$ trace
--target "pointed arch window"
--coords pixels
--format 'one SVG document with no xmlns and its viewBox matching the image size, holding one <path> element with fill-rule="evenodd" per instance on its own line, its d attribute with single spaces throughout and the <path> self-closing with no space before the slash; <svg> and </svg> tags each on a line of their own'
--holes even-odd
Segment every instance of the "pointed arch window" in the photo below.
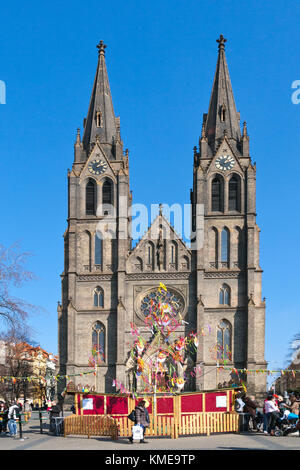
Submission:
<svg viewBox="0 0 300 470">
<path fill-rule="evenodd" d="M 97 307 L 104 307 L 104 292 L 102 288 L 98 286 L 97 286 L 94 291 L 94 306 Z"/>
<path fill-rule="evenodd" d="M 103 262 L 103 242 L 102 237 L 98 234 L 100 233 L 96 233 L 95 236 L 95 265 L 100 266 L 102 266 Z"/>
<path fill-rule="evenodd" d="M 228 208 L 229 210 L 240 211 L 240 203 L 239 188 L 240 184 L 239 183 L 239 178 L 237 175 L 233 175 L 230 180 L 229 182 L 228 199 Z"/>
<path fill-rule="evenodd" d="M 222 104 L 220 110 L 220 118 L 221 122 L 225 122 L 226 116 L 226 105 Z"/>
<path fill-rule="evenodd" d="M 243 234 L 242 230 L 238 227 L 236 227 L 237 239 L 237 266 L 241 268 L 242 267 L 244 266 L 244 261 L 243 242 Z"/>
<path fill-rule="evenodd" d="M 147 264 L 152 265 L 153 263 L 153 247 L 152 243 L 148 243 L 147 248 Z"/>
<path fill-rule="evenodd" d="M 87 184 L 86 187 L 86 215 L 95 215 L 96 211 L 96 186 L 94 181 L 90 179 Z"/>
<path fill-rule="evenodd" d="M 217 176 L 213 179 L 212 183 L 211 196 L 211 207 L 212 211 L 224 212 L 223 211 L 223 188 L 224 186 L 222 177 L 218 176 Z"/>
<path fill-rule="evenodd" d="M 217 347 L 218 345 L 217 352 L 218 350 L 217 356 L 219 360 L 231 360 L 231 356 L 232 334 L 232 329 L 231 325 L 229 321 L 222 319 L 217 328 Z"/>
<path fill-rule="evenodd" d="M 171 242 L 171 251 L 170 255 L 171 260 L 171 264 L 177 265 L 177 259 L 178 255 L 177 250 L 178 250 L 177 243 L 175 242 Z"/>
<path fill-rule="evenodd" d="M 92 345 L 93 353 L 101 362 L 105 362 L 106 361 L 105 356 L 105 326 L 99 321 L 98 321 L 93 325 L 92 330 Z"/>
<path fill-rule="evenodd" d="M 96 126 L 98 127 L 102 127 L 102 114 L 100 110 L 98 110 L 96 114 Z"/>
<path fill-rule="evenodd" d="M 230 306 L 230 287 L 225 284 L 221 287 L 219 294 L 219 304 L 221 305 L 225 305 Z"/>
<path fill-rule="evenodd" d="M 228 267 L 229 265 L 229 255 L 230 239 L 229 230 L 226 228 L 225 227 L 222 231 L 221 236 L 221 262 L 223 267 Z"/>
<path fill-rule="evenodd" d="M 209 238 L 210 244 L 210 266 L 213 268 L 218 268 L 218 252 L 219 234 L 217 228 L 213 227 L 212 227 Z"/>
<path fill-rule="evenodd" d="M 112 214 L 113 196 L 113 183 L 109 180 L 107 178 L 103 184 L 102 191 L 102 196 L 103 214 L 106 215 L 110 215 Z"/>
</svg>

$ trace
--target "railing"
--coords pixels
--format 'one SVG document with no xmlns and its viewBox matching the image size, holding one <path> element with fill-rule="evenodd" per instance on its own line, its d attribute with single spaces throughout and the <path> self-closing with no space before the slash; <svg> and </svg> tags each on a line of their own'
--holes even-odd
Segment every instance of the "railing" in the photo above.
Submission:
<svg viewBox="0 0 300 470">
<path fill-rule="evenodd" d="M 171 416 L 155 416 L 154 418 L 150 417 L 150 424 L 148 428 L 147 426 L 146 432 L 146 436 L 169 436 L 174 439 L 175 435 L 175 419 Z M 119 432 L 119 436 L 124 437 L 128 437 L 132 435 L 132 426 L 135 424 L 126 417 L 122 416 L 123 417 L 116 417 L 115 419 L 118 425 Z"/>
<path fill-rule="evenodd" d="M 64 438 L 67 435 L 87 435 L 88 437 L 93 436 L 109 436 L 113 439 L 118 439 L 118 427 L 116 422 L 113 418 L 106 416 L 92 415 L 80 416 L 74 415 L 72 416 L 67 416 L 64 420 Z"/>
<path fill-rule="evenodd" d="M 204 412 L 202 413 L 184 414 L 179 418 L 178 429 L 178 435 L 207 434 L 215 433 L 238 432 L 239 428 L 239 416 L 237 413 L 211 412 Z"/>
<path fill-rule="evenodd" d="M 239 417 L 238 413 L 210 412 L 199 413 L 183 414 L 178 418 L 171 416 L 150 416 L 150 424 L 146 431 L 146 435 L 151 437 L 160 436 L 175 438 L 179 436 L 209 434 L 215 433 L 238 432 L 239 428 Z M 78 435 L 97 436 L 109 436 L 115 439 L 122 437 L 128 437 L 132 435 L 132 426 L 135 424 L 125 416 L 121 416 L 113 418 L 109 416 L 89 415 L 82 416 L 67 416 L 64 420 L 64 436 L 69 435 Z"/>
<path fill-rule="evenodd" d="M 209 435 L 213 433 L 217 433 L 238 432 L 239 428 L 239 415 L 236 413 L 212 412 L 203 412 L 199 413 L 183 414 L 178 418 L 171 416 L 158 416 L 150 417 L 150 424 L 146 431 L 146 436 L 169 436 L 172 438 L 178 438 L 179 436 L 190 435 L 199 435 L 204 434 Z M 119 430 L 119 436 L 128 437 L 132 435 L 132 429 L 133 423 L 126 417 L 115 417 Z"/>
</svg>

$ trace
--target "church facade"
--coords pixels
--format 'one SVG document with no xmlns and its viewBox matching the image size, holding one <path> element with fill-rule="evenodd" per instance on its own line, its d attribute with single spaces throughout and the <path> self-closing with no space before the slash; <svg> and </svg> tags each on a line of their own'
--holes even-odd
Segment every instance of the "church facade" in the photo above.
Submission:
<svg viewBox="0 0 300 470">
<path fill-rule="evenodd" d="M 240 116 L 236 109 L 225 53 L 225 39 L 221 35 L 218 41 L 218 58 L 208 111 L 203 117 L 201 134 L 191 162 L 193 173 L 193 188 L 191 192 L 192 222 L 193 237 L 189 246 L 179 237 L 160 207 L 158 215 L 140 241 L 133 248 L 130 233 L 132 196 L 129 183 L 129 165 L 128 150 L 124 151 L 120 131 L 120 119 L 115 116 L 105 60 L 105 46 L 101 40 L 98 46 L 99 55 L 96 74 L 82 138 L 78 129 L 74 149 L 74 163 L 68 174 L 68 224 L 64 237 L 64 270 L 62 274 L 62 301 L 58 305 L 58 322 L 60 374 L 72 376 L 75 383 L 95 385 L 98 392 L 114 392 L 113 381 L 117 380 L 128 389 L 142 386 L 136 382 L 130 352 L 133 341 L 131 326 L 135 325 L 149 341 L 148 354 L 152 354 L 151 336 L 143 321 L 151 301 L 155 302 L 159 282 L 163 283 L 178 307 L 178 314 L 183 321 L 176 333 L 184 337 L 191 331 L 197 332 L 199 343 L 193 364 L 185 364 L 186 369 L 196 367 L 196 376 L 186 382 L 184 390 L 207 390 L 217 388 L 221 384 L 238 382 L 233 369 L 247 369 L 256 370 L 266 368 L 264 356 L 265 338 L 265 302 L 262 298 L 262 271 L 259 261 L 259 228 L 256 223 L 256 167 L 250 156 L 246 122 L 240 127 Z M 266 391 L 266 375 L 253 373 L 243 376 L 249 391 L 259 394 Z M 95 346 L 101 352 L 101 359 L 96 378 L 92 375 L 78 376 L 91 370 L 89 359 Z M 218 368 L 220 356 L 216 352 L 216 346 L 230 351 L 224 369 Z"/>
</svg>

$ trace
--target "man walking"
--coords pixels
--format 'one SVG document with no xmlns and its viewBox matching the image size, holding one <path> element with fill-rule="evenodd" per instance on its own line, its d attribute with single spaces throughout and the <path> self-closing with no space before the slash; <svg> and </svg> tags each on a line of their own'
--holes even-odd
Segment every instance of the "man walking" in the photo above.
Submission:
<svg viewBox="0 0 300 470">
<path fill-rule="evenodd" d="M 19 416 L 20 409 L 16 402 L 12 403 L 11 402 L 8 412 L 8 425 L 9 433 L 11 437 L 16 437 L 17 435 L 17 425 L 16 421 Z"/>
</svg>

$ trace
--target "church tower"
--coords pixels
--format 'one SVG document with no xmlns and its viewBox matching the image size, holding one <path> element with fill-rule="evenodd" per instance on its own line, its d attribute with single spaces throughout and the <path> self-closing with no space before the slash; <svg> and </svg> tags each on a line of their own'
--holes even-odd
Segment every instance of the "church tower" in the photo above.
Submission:
<svg viewBox="0 0 300 470">
<path fill-rule="evenodd" d="M 93 370 L 89 366 L 89 360 L 95 347 L 101 354 L 101 364 L 98 368 L 96 381 L 89 376 L 84 376 L 78 380 L 83 385 L 92 382 L 97 390 L 111 390 L 112 382 L 118 371 L 118 364 L 124 363 L 123 314 L 125 290 L 125 259 L 131 243 L 128 233 L 128 209 L 130 203 L 128 151 L 123 152 L 123 145 L 120 134 L 120 119 L 115 117 L 105 59 L 105 46 L 101 40 L 97 47 L 99 52 L 98 63 L 87 116 L 84 120 L 84 128 L 82 140 L 78 128 L 74 149 L 74 160 L 72 169 L 68 171 L 68 225 L 64 237 L 64 246 L 65 258 L 62 276 L 62 303 L 58 305 L 60 375 L 70 375 L 83 373 Z"/>
<path fill-rule="evenodd" d="M 198 348 L 197 364 L 201 364 L 202 370 L 198 377 L 197 389 L 211 389 L 224 382 L 236 381 L 236 377 L 225 368 L 250 369 L 258 369 L 267 368 L 264 356 L 265 334 L 265 302 L 262 298 L 261 286 L 262 270 L 259 263 L 259 236 L 260 230 L 256 223 L 256 165 L 252 161 L 249 151 L 249 138 L 245 121 L 241 133 L 240 116 L 236 109 L 225 53 L 225 40 L 222 34 L 218 40 L 218 60 L 209 105 L 208 113 L 204 114 L 201 136 L 199 140 L 199 148 L 194 147 L 193 188 L 191 193 L 192 213 L 192 231 L 196 248 L 193 252 L 197 301 L 197 330 L 203 325 L 210 325 L 211 334 L 204 337 Z M 244 376 L 249 392 L 266 392 L 266 379 L 265 374 L 252 373 Z M 216 368 L 216 363 L 224 366 L 224 371 Z M 216 344 L 220 345 L 217 351 Z"/>
<path fill-rule="evenodd" d="M 135 325 L 147 341 L 143 354 L 156 360 L 157 345 L 144 324 L 150 306 L 161 301 L 157 296 L 158 284 L 163 283 L 169 292 L 166 302 L 173 302 L 173 315 L 181 321 L 177 333 L 183 337 L 197 331 L 199 338 L 196 361 L 194 356 L 177 368 L 186 378 L 184 391 L 213 389 L 240 382 L 233 369 L 250 369 L 255 371 L 267 368 L 264 356 L 265 332 L 265 304 L 261 291 L 262 271 L 259 261 L 259 228 L 256 223 L 256 166 L 249 153 L 249 139 L 246 123 L 240 129 L 240 116 L 236 109 L 225 53 L 225 39 L 221 35 L 218 41 L 218 59 L 208 111 L 204 116 L 199 146 L 194 148 L 193 175 L 193 188 L 191 192 L 192 218 L 191 246 L 186 245 L 172 226 L 161 205 L 157 215 L 136 245 L 132 248 L 130 210 L 132 203 L 129 181 L 128 150 L 124 152 L 120 132 L 120 119 L 115 117 L 105 60 L 105 46 L 101 40 L 98 46 L 99 55 L 95 79 L 82 138 L 78 129 L 74 147 L 74 163 L 68 173 L 68 223 L 64 238 L 65 261 L 62 276 L 62 301 L 58 306 L 60 375 L 78 375 L 73 381 L 76 387 L 94 386 L 97 392 L 115 392 L 114 380 L 123 384 L 125 388 L 142 390 L 143 385 L 136 373 L 136 366 L 131 356 L 133 338 L 131 325 Z M 249 392 L 264 393 L 266 389 L 266 374 L 252 373 L 244 376 Z M 92 371 L 89 361 L 93 349 L 98 351 L 102 359 L 96 375 L 80 375 Z M 62 390 L 66 384 L 58 382 Z M 161 376 L 168 377 L 167 369 Z"/>
</svg>

